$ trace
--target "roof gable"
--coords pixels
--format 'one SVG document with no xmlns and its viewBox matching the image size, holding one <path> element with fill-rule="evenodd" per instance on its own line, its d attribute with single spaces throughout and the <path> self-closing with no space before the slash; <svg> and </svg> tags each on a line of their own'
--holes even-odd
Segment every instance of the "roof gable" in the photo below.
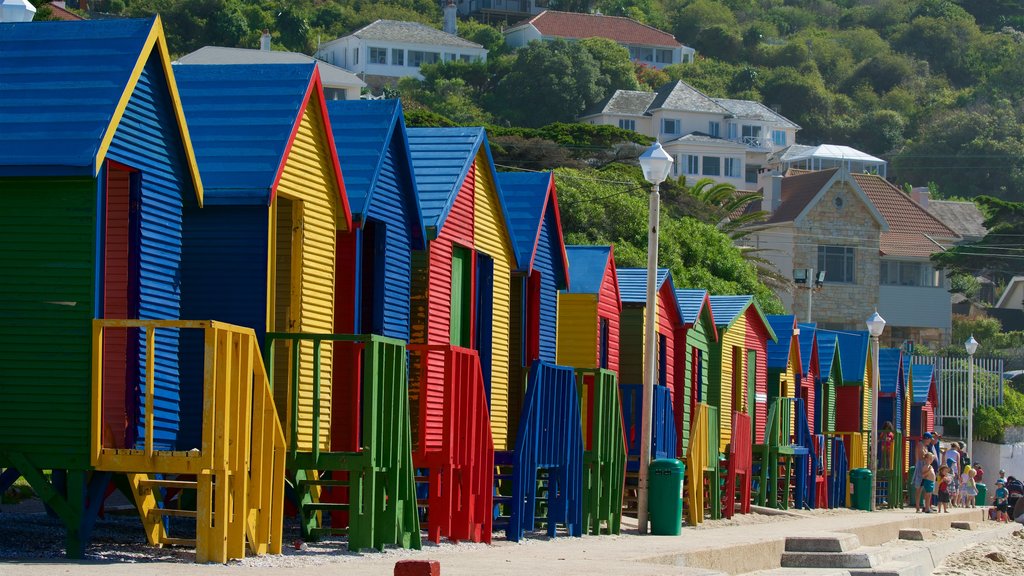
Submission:
<svg viewBox="0 0 1024 576">
<path fill-rule="evenodd" d="M 831 377 L 834 364 L 839 364 L 838 369 L 842 370 L 842 363 L 840 349 L 838 345 L 838 334 L 822 330 L 817 330 L 816 337 L 818 349 L 819 367 L 819 379 L 826 380 Z"/>
<path fill-rule="evenodd" d="M 568 266 L 554 177 L 550 172 L 535 173 L 529 172 L 500 172 L 496 174 L 499 192 L 508 211 L 509 219 L 509 230 L 518 253 L 522 256 L 519 271 L 529 272 L 533 267 L 545 219 L 552 218 L 554 226 L 549 228 L 549 233 L 554 235 L 554 245 L 559 253 L 561 264 L 561 280 L 558 284 L 568 285 L 570 280 L 567 272 Z"/>
<path fill-rule="evenodd" d="M 897 348 L 880 348 L 878 361 L 879 371 L 879 390 L 880 394 L 896 394 L 902 387 L 903 372 L 902 365 L 902 351 Z"/>
<path fill-rule="evenodd" d="M 188 64 L 295 64 L 316 63 L 324 85 L 330 87 L 365 87 L 366 83 L 355 74 L 343 68 L 301 53 L 285 51 L 213 46 L 205 46 L 177 59 L 176 63 Z"/>
<path fill-rule="evenodd" d="M 544 36 L 578 39 L 596 37 L 609 39 L 622 44 L 629 44 L 678 48 L 682 46 L 672 35 L 627 17 L 546 10 L 515 26 L 510 31 L 530 23 Z"/>
<path fill-rule="evenodd" d="M 441 228 L 475 159 L 477 151 L 484 141 L 484 128 L 410 128 L 407 132 L 418 192 L 420 196 L 420 204 L 425 227 L 437 230 Z"/>
<path fill-rule="evenodd" d="M 750 308 L 754 308 L 754 318 L 764 327 L 770 341 L 777 340 L 777 336 L 759 306 L 751 295 L 732 295 L 730 296 L 710 296 L 710 302 L 716 323 L 721 328 L 728 328 L 742 315 L 746 314 Z"/>
<path fill-rule="evenodd" d="M 388 148 L 395 145 L 404 152 L 404 157 L 394 160 L 405 165 L 410 181 L 401 187 L 407 194 L 406 200 L 409 204 L 414 219 L 411 224 L 417 229 L 413 235 L 413 245 L 421 249 L 425 244 L 423 224 L 401 104 L 399 100 L 333 100 L 326 103 L 331 120 L 334 141 L 345 178 L 346 191 L 353 216 L 363 220 L 374 200 L 374 191 L 377 186 Z"/>
<path fill-rule="evenodd" d="M 647 269 L 641 268 L 618 268 L 617 277 L 620 293 L 620 298 L 623 303 L 647 304 Z M 656 279 L 656 286 L 659 291 L 666 282 L 672 284 L 670 271 L 666 268 L 658 268 Z"/>
<path fill-rule="evenodd" d="M 818 358 L 817 333 L 816 324 L 812 323 L 800 323 L 798 326 L 800 330 L 799 341 L 802 369 L 802 374 L 808 374 L 812 366 L 817 367 Z"/>
<path fill-rule="evenodd" d="M 883 232 L 888 231 L 888 224 L 881 213 L 862 188 L 856 178 L 850 178 L 851 174 L 844 168 L 835 169 L 832 177 L 809 200 L 806 205 L 793 220 L 796 223 L 800 223 L 831 189 L 839 182 L 846 182 L 853 189 L 855 194 L 864 204 Z"/>
<path fill-rule="evenodd" d="M 323 106 L 318 73 L 315 64 L 235 65 L 178 65 L 173 68 L 180 83 L 185 112 L 193 131 L 199 164 L 207 181 L 210 204 L 269 204 L 272 200 L 292 142 L 298 129 L 307 105 Z M 322 115 L 335 166 L 338 191 L 344 190 L 327 113 L 324 109 Z M 345 212 L 349 213 L 348 203 L 341 193 Z M 315 93 L 316 101 L 310 102 Z"/>
<path fill-rule="evenodd" d="M 934 366 L 929 364 L 912 364 L 912 381 L 913 403 L 918 404 L 925 404 L 930 400 L 934 402 L 936 399 L 936 394 L 934 378 Z"/>
<path fill-rule="evenodd" d="M 86 174 L 93 177 L 98 175 L 111 142 L 145 66 L 151 57 L 160 58 L 190 173 L 199 203 L 203 204 L 204 190 L 193 149 L 192 139 L 184 116 L 160 18 L 156 17 L 145 19 L 91 20 L 20 23 L 0 23 L 0 146 L 4 151 L 0 164 L 0 173 L 10 175 Z M 53 56 L 74 54 L 74 58 Z"/>
<path fill-rule="evenodd" d="M 656 96 L 648 108 L 648 113 L 660 109 L 727 115 L 731 115 L 730 111 L 702 92 L 687 83 L 680 80 L 663 86 L 656 91 Z"/>
<path fill-rule="evenodd" d="M 850 383 L 860 383 L 864 381 L 868 357 L 868 333 L 864 331 L 837 331 L 836 334 L 843 359 L 842 366 L 843 381 Z"/>
<path fill-rule="evenodd" d="M 796 321 L 794 315 L 770 315 L 765 318 L 777 337 L 777 341 L 767 343 L 767 364 L 768 368 L 785 370 L 789 365 L 793 353 L 800 357 L 799 342 L 794 348 L 793 343 L 795 336 Z"/>
<path fill-rule="evenodd" d="M 376 40 L 412 44 L 421 44 L 469 48 L 483 50 L 483 46 L 460 37 L 417 22 L 379 19 L 349 35 L 365 40 Z"/>
<path fill-rule="evenodd" d="M 598 295 L 612 257 L 612 246 L 575 246 L 571 245 L 565 247 L 568 267 L 569 286 L 566 292 L 572 294 L 591 294 Z"/>
<path fill-rule="evenodd" d="M 735 116 L 739 118 L 757 120 L 771 123 L 799 130 L 800 126 L 761 103 L 756 101 L 722 98 L 712 98 L 716 103 L 728 110 Z"/>
<path fill-rule="evenodd" d="M 852 173 L 852 179 L 866 195 L 881 214 L 888 226 L 888 231 L 896 233 L 905 232 L 922 233 L 943 238 L 958 238 L 959 235 L 926 210 L 901 190 L 883 178 L 870 174 Z"/>
<path fill-rule="evenodd" d="M 706 290 L 692 289 L 681 289 L 675 291 L 683 324 L 692 326 L 696 324 L 699 319 L 705 323 L 710 335 L 714 340 L 718 340 L 718 333 L 711 307 L 709 294 Z"/>
</svg>

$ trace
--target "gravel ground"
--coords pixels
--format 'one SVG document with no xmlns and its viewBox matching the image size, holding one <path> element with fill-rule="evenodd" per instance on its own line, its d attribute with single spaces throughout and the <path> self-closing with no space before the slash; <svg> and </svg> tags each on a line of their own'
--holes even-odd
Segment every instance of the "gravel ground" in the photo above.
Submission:
<svg viewBox="0 0 1024 576">
<path fill-rule="evenodd" d="M 937 569 L 931 573 L 936 576 L 1024 576 L 1024 530 L 1018 530 L 1013 535 L 991 542 L 976 545 L 956 554 L 947 557 Z"/>
</svg>

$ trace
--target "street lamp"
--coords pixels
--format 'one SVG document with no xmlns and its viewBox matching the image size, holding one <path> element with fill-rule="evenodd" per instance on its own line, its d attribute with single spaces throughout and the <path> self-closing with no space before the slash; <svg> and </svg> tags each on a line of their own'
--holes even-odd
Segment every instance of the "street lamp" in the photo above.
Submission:
<svg viewBox="0 0 1024 576">
<path fill-rule="evenodd" d="M 37 10 L 34 5 L 28 0 L 0 0 L 0 22 L 32 22 Z"/>
<path fill-rule="evenodd" d="M 800 285 L 805 285 L 808 290 L 808 308 L 806 322 L 811 324 L 812 320 L 812 303 L 813 291 L 822 287 L 825 281 L 826 271 L 822 270 L 815 275 L 814 268 L 799 268 L 793 270 L 793 279 L 795 284 Z"/>
<path fill-rule="evenodd" d="M 871 423 L 871 434 L 869 444 L 869 463 L 872 481 L 871 483 L 870 510 L 874 511 L 876 507 L 877 465 L 878 458 L 877 453 L 878 421 L 877 417 L 879 386 L 879 336 L 883 333 L 886 322 L 876 311 L 865 321 L 870 335 L 873 368 L 872 372 L 871 409 L 870 419 Z"/>
<path fill-rule="evenodd" d="M 667 178 L 673 162 L 672 157 L 664 150 L 659 142 L 656 142 L 638 158 L 645 179 L 653 186 L 649 202 L 648 231 L 647 301 L 646 305 L 644 371 L 642 403 L 642 430 L 640 452 L 640 465 L 638 481 L 637 506 L 638 532 L 645 535 L 648 527 L 648 471 L 651 453 L 653 409 L 653 389 L 656 378 L 656 363 L 657 351 L 654 323 L 657 316 L 656 285 L 658 262 L 658 237 L 660 202 L 659 185 Z"/>
<path fill-rule="evenodd" d="M 969 357 L 968 399 L 967 416 L 967 453 L 970 458 L 974 459 L 973 446 L 973 411 L 975 398 L 974 397 L 974 355 L 978 349 L 979 343 L 972 334 L 964 344 Z"/>
</svg>

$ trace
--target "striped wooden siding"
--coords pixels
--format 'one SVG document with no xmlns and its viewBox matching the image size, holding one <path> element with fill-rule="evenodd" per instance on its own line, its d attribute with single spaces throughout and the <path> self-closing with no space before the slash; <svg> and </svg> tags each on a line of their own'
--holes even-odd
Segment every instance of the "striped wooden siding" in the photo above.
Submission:
<svg viewBox="0 0 1024 576">
<path fill-rule="evenodd" d="M 694 386 L 699 386 L 698 395 L 700 402 L 707 403 L 710 351 L 705 324 L 701 318 L 694 325 L 682 332 L 685 345 L 683 350 L 684 362 L 684 378 L 688 397 L 677 398 L 675 404 L 676 415 L 680 420 L 683 428 L 680 443 L 680 456 L 685 458 L 688 453 L 690 425 L 695 408 L 694 397 Z M 694 382 L 696 369 L 695 365 L 700 355 L 700 369 L 699 382 Z"/>
<path fill-rule="evenodd" d="M 768 333 L 766 328 L 760 320 L 758 310 L 752 304 L 744 314 L 746 321 L 746 331 L 745 344 L 748 351 L 753 350 L 756 354 L 755 383 L 747 382 L 747 394 L 755 394 L 754 416 L 754 443 L 762 443 L 764 438 L 768 407 L 767 402 L 767 349 Z M 798 346 L 797 342 L 792 346 Z"/>
<path fill-rule="evenodd" d="M 384 271 L 384 282 L 382 288 L 383 335 L 408 341 L 410 332 L 410 276 L 412 245 L 411 232 L 418 223 L 409 199 L 412 193 L 407 190 L 412 186 L 409 174 L 400 174 L 397 167 L 401 157 L 405 154 L 401 139 L 395 135 L 387 149 L 368 210 L 367 216 L 386 224 L 386 233 L 385 254 L 383 259 Z M 407 165 L 407 160 L 402 159 L 403 166 Z"/>
<path fill-rule="evenodd" d="M 645 307 L 641 305 L 623 305 L 620 324 L 620 384 L 643 384 L 643 357 L 646 344 L 644 337 Z"/>
<path fill-rule="evenodd" d="M 184 207 L 198 204 L 186 162 L 186 157 L 161 59 L 155 52 L 149 57 L 112 140 L 106 158 L 139 170 L 141 174 L 140 204 L 138 214 L 140 232 L 138 266 L 138 317 L 142 319 L 177 319 L 181 312 L 181 275 Z M 158 330 L 156 334 L 154 426 L 154 446 L 158 449 L 177 448 L 181 414 L 180 338 L 177 330 Z M 136 437 L 143 439 L 143 387 L 140 380 L 140 395 L 136 398 Z M 144 372 L 141 368 L 142 357 L 146 353 L 144 336 L 139 330 L 140 378 Z"/>
<path fill-rule="evenodd" d="M 103 318 L 128 319 L 135 303 L 129 303 L 130 287 L 134 282 L 130 280 L 130 172 L 108 166 L 106 173 L 106 193 L 103 256 Z M 128 374 L 132 364 L 128 356 L 130 331 L 134 336 L 135 330 L 109 329 L 104 333 L 103 350 L 103 428 L 105 445 L 110 447 L 125 448 L 133 432 L 130 428 L 134 404 L 128 397 Z"/>
<path fill-rule="evenodd" d="M 509 426 L 509 432 L 513 437 L 517 433 L 519 418 L 525 393 L 525 379 L 528 373 L 528 369 L 526 356 L 527 352 L 525 339 L 526 325 L 526 319 L 524 314 L 526 285 L 528 281 L 522 273 L 513 275 L 510 289 L 510 316 L 512 320 L 509 328 L 510 358 L 508 365 L 510 406 L 508 422 Z"/>
<path fill-rule="evenodd" d="M 474 175 L 471 169 L 464 181 L 438 237 L 428 244 L 429 258 L 425 280 L 426 290 L 426 307 L 422 307 L 419 289 L 413 297 L 413 335 L 424 334 L 428 344 L 450 345 L 452 265 L 453 242 L 463 247 L 472 247 L 475 214 Z M 432 450 L 440 448 L 443 436 L 440 426 L 444 421 L 441 413 L 444 373 L 444 366 L 440 355 L 431 355 L 427 376 L 429 389 L 439 394 L 426 400 L 429 405 L 439 409 L 434 413 L 428 413 L 427 420 L 438 427 L 425 431 L 425 445 L 421 449 Z M 414 284 L 419 285 L 423 278 L 422 265 L 417 262 Z M 414 374 L 418 374 L 419 365 L 414 367 Z"/>
<path fill-rule="evenodd" d="M 746 370 L 746 357 L 745 350 L 746 322 L 744 317 L 740 316 L 729 328 L 720 331 L 721 344 L 717 347 L 719 356 L 715 361 L 718 367 L 717 379 L 712 376 L 711 385 L 717 381 L 718 394 L 711 390 L 709 399 L 713 406 L 717 402 L 719 408 L 720 448 L 723 452 L 732 438 L 733 386 L 733 373 L 738 370 L 745 378 Z M 737 365 L 733 365 L 733 348 L 738 348 L 743 351 L 739 356 Z M 747 405 L 746 395 L 740 402 L 744 409 Z"/>
<path fill-rule="evenodd" d="M 658 314 L 657 333 L 665 338 L 666 346 L 666 373 L 663 378 L 659 373 L 657 382 L 664 381 L 670 392 L 670 398 L 673 402 L 676 394 L 685 394 L 683 379 L 677 385 L 676 378 L 676 353 L 675 338 L 677 329 L 681 327 L 678 315 L 678 307 L 672 286 L 668 281 L 661 286 L 657 295 L 658 307 Z M 660 371 L 660 358 L 656 358 L 656 369 Z"/>
<path fill-rule="evenodd" d="M 507 450 L 511 448 L 509 432 L 509 375 L 507 369 L 510 359 L 510 349 L 509 332 L 512 319 L 510 305 L 511 272 L 515 258 L 509 233 L 506 226 L 486 152 L 482 147 L 478 152 L 473 167 L 475 175 L 475 204 L 474 235 L 476 248 L 493 259 L 493 288 L 490 402 L 491 427 L 495 450 Z"/>
<path fill-rule="evenodd" d="M 561 365 L 579 368 L 597 368 L 600 359 L 599 355 L 600 345 L 599 339 L 598 296 L 591 294 L 577 294 L 561 293 L 558 297 L 557 362 Z"/>
<path fill-rule="evenodd" d="M 617 287 L 617 277 L 614 262 L 610 257 L 601 284 L 597 313 L 599 318 L 603 318 L 609 320 L 608 365 L 608 369 L 618 374 L 620 367 L 621 331 L 621 310 Z M 599 362 L 600 356 L 600 337 L 596 341 L 597 357 Z"/>
<path fill-rule="evenodd" d="M 872 420 L 874 415 L 872 413 L 871 390 L 874 364 L 869 350 L 866 363 L 861 398 L 861 422 L 860 431 L 870 434 Z M 863 446 L 865 461 L 866 462 L 869 454 L 867 442 L 864 442 Z"/>
<path fill-rule="evenodd" d="M 812 367 L 801 381 L 801 397 L 805 398 L 805 408 L 811 433 L 815 433 L 818 428 L 817 420 L 818 416 L 816 392 L 815 387 L 815 383 L 817 379 L 817 371 L 813 366 L 817 365 L 816 361 L 812 360 Z"/>
<path fill-rule="evenodd" d="M 301 202 L 301 233 L 295 237 L 301 239 L 300 271 L 295 272 L 298 282 L 299 313 L 291 315 L 297 319 L 296 331 L 331 334 L 334 327 L 334 301 L 336 236 L 339 225 L 344 228 L 344 218 L 340 217 L 339 195 L 322 115 L 314 95 L 303 112 L 298 131 L 287 155 L 277 190 L 278 195 Z M 312 446 L 313 395 L 312 391 L 314 358 L 312 344 L 307 342 L 301 345 L 299 405 L 299 450 L 310 450 Z M 332 347 L 324 346 L 320 356 L 321 376 L 320 444 L 323 449 L 329 449 L 332 359 Z"/>
<path fill-rule="evenodd" d="M 555 363 L 556 359 L 557 341 L 558 277 L 556 270 L 556 262 L 558 270 L 562 268 L 562 255 L 559 248 L 558 229 L 554 216 L 554 204 L 550 200 L 542 223 L 534 257 L 533 269 L 541 273 L 540 313 L 539 332 L 539 360 Z M 529 256 L 524 254 L 524 259 Z"/>
<path fill-rule="evenodd" d="M 37 468 L 89 468 L 89 439 L 91 340 L 91 322 L 95 310 L 96 234 L 96 210 L 97 180 L 90 178 L 0 178 L 5 204 L 0 215 L 0 314 L 5 328 L 0 331 L 0 380 L 3 384 L 3 400 L 0 404 L 0 452 L 22 452 Z"/>
</svg>

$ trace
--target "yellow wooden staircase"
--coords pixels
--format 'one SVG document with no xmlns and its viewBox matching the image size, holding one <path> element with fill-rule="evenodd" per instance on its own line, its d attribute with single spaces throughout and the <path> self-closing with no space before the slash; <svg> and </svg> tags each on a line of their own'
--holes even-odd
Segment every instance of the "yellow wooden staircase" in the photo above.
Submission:
<svg viewBox="0 0 1024 576">
<path fill-rule="evenodd" d="M 247 549 L 255 555 L 281 552 L 286 446 L 257 339 L 252 329 L 210 321 L 150 320 L 93 320 L 93 365 L 91 459 L 96 470 L 126 474 L 149 542 L 156 546 L 173 545 L 196 546 L 196 562 L 221 562 L 244 557 Z M 205 349 L 201 449 L 185 451 L 154 450 L 154 388 L 157 351 L 155 334 L 157 330 L 202 330 Z M 113 448 L 103 445 L 103 336 L 106 328 L 135 328 L 145 331 L 144 426 L 140 448 Z M 195 491 L 196 510 L 164 508 L 160 492 L 166 489 Z M 168 534 L 164 518 L 171 516 L 196 518 L 196 539 L 176 538 Z"/>
</svg>

